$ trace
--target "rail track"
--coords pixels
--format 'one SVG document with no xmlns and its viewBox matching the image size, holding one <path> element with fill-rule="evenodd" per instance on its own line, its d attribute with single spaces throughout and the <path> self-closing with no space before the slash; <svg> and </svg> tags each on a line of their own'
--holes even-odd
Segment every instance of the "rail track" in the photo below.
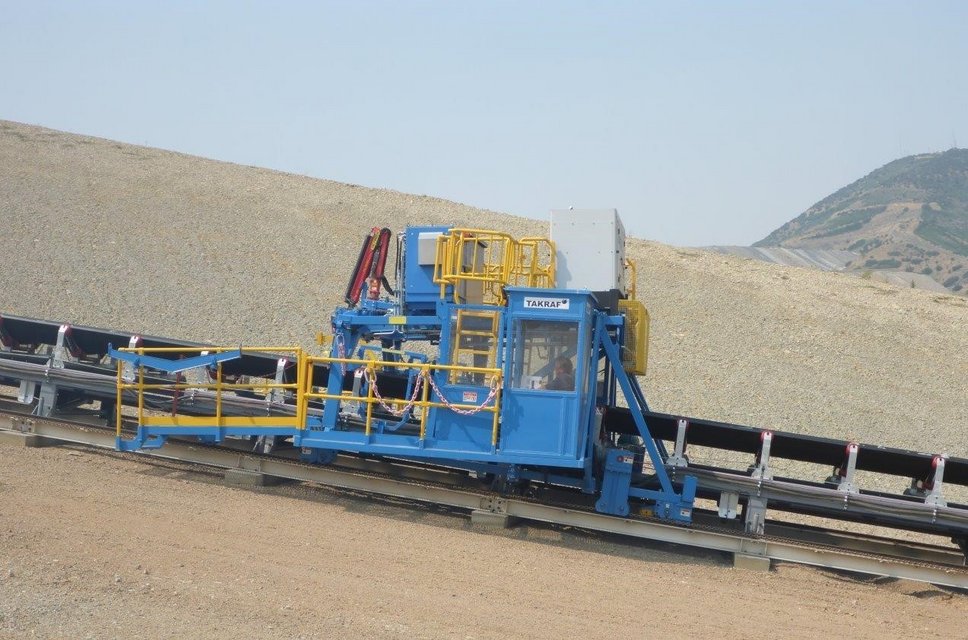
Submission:
<svg viewBox="0 0 968 640">
<path fill-rule="evenodd" d="M 798 525 L 769 521 L 769 535 L 751 535 L 721 522 L 716 513 L 699 510 L 692 525 L 680 525 L 641 516 L 622 518 L 598 513 L 574 494 L 539 488 L 536 494 L 508 495 L 494 491 L 465 472 L 439 467 L 416 466 L 403 461 L 341 455 L 329 466 L 310 465 L 295 459 L 295 451 L 263 454 L 246 450 L 252 445 L 243 440 L 216 445 L 173 439 L 162 449 L 116 455 L 166 459 L 283 479 L 320 484 L 341 489 L 435 504 L 467 512 L 473 517 L 505 523 L 515 519 L 527 520 L 723 552 L 766 567 L 768 562 L 790 562 L 831 569 L 924 582 L 961 590 L 968 590 L 968 568 L 964 554 L 957 548 Z M 12 403 L 0 403 L 0 437 L 19 439 L 39 438 L 50 443 L 66 443 L 115 450 L 115 430 L 86 419 L 43 418 L 14 411 Z"/>
</svg>

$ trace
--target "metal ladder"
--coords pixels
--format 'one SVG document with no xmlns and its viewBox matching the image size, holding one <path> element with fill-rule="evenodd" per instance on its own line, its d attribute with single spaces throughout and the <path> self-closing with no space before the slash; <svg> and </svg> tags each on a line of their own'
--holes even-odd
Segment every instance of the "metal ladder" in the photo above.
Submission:
<svg viewBox="0 0 968 640">
<path fill-rule="evenodd" d="M 491 368 L 496 367 L 500 318 L 500 310 L 485 310 L 457 309 L 457 313 L 452 354 L 452 363 L 468 366 Z M 451 382 L 456 383 L 461 372 L 451 371 Z"/>
</svg>

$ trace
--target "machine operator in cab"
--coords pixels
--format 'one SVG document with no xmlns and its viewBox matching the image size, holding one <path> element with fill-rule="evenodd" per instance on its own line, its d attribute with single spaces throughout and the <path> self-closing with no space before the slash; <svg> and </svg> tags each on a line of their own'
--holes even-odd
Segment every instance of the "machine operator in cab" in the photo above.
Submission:
<svg viewBox="0 0 968 640">
<path fill-rule="evenodd" d="M 573 365 L 570 359 L 563 356 L 559 356 L 554 361 L 554 373 L 552 378 L 544 388 L 548 390 L 567 391 L 573 391 L 575 388 L 575 381 Z"/>
</svg>

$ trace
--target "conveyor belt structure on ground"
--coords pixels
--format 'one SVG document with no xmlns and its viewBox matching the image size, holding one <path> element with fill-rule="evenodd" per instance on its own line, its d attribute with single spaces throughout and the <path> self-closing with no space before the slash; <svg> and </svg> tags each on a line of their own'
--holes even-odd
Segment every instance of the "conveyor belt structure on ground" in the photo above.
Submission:
<svg viewBox="0 0 968 640">
<path fill-rule="evenodd" d="M 413 463 L 339 456 L 360 468 L 351 472 L 216 447 L 170 444 L 154 454 L 225 467 L 241 467 L 276 476 L 429 501 L 456 507 L 728 551 L 739 554 L 925 581 L 968 589 L 964 550 L 968 531 L 968 507 L 943 501 L 943 485 L 968 486 L 968 460 L 656 413 L 644 413 L 654 439 L 666 443 L 665 465 L 673 480 L 687 472 L 696 478 L 698 496 L 717 501 L 719 509 L 686 528 L 641 517 L 622 518 L 589 511 L 587 495 L 532 478 L 533 498 L 455 488 L 451 477 L 468 478 L 467 471 L 417 471 Z M 0 316 L 0 383 L 19 387 L 22 404 L 40 415 L 9 418 L 8 428 L 49 438 L 99 446 L 114 446 L 112 433 L 60 422 L 52 418 L 81 404 L 99 402 L 107 418 L 117 397 L 116 368 L 105 360 L 109 344 L 136 344 L 169 347 L 202 345 L 20 317 L 5 315 Z M 956 546 L 917 545 L 802 527 L 791 528 L 765 519 L 767 505 L 771 511 L 785 511 L 867 523 L 952 538 Z M 265 397 L 225 394 L 220 403 L 225 416 L 292 415 L 295 409 L 291 402 Z M 689 444 L 754 456 L 750 469 L 712 468 L 689 463 L 685 451 Z M 841 470 L 833 483 L 822 478 L 800 479 L 774 477 L 768 464 L 771 457 L 809 462 Z M 281 371 L 277 354 L 250 354 L 225 366 L 229 375 L 271 379 Z M 198 392 L 189 400 L 163 391 L 150 395 L 151 408 L 168 413 L 180 399 L 179 412 L 208 414 L 217 401 L 212 393 Z M 851 476 L 857 470 L 896 476 L 912 485 L 908 490 L 890 494 L 851 487 Z M 628 408 L 608 407 L 602 420 L 602 430 L 617 435 L 635 432 Z M 761 508 L 763 521 L 752 533 L 728 526 L 738 503 L 746 510 Z M 405 380 L 384 373 L 380 386 L 405 388 Z M 362 473 L 365 469 L 393 467 L 392 477 Z M 445 484 L 413 481 L 412 475 L 449 479 Z M 313 381 L 327 379 L 328 369 L 314 370 Z M 40 400 L 46 387 L 50 399 L 45 406 Z M 133 403 L 135 398 L 122 395 L 122 403 Z M 940 460 L 944 476 L 936 474 Z M 236 446 L 252 446 L 240 440 Z"/>
</svg>

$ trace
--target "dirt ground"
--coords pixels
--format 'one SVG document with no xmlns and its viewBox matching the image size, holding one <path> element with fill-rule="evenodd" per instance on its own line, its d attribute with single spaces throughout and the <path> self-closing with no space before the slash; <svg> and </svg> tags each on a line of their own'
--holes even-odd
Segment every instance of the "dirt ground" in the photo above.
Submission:
<svg viewBox="0 0 968 640">
<path fill-rule="evenodd" d="M 500 532 L 475 529 L 466 516 L 426 506 L 396 503 L 299 484 L 249 490 L 225 486 L 216 471 L 71 447 L 28 449 L 6 446 L 0 450 L 0 638 L 502 638 L 628 637 L 811 638 L 834 635 L 852 638 L 964 638 L 968 596 L 905 580 L 865 579 L 783 563 L 767 574 L 733 569 L 728 556 L 541 526 L 523 526 Z"/>
</svg>

